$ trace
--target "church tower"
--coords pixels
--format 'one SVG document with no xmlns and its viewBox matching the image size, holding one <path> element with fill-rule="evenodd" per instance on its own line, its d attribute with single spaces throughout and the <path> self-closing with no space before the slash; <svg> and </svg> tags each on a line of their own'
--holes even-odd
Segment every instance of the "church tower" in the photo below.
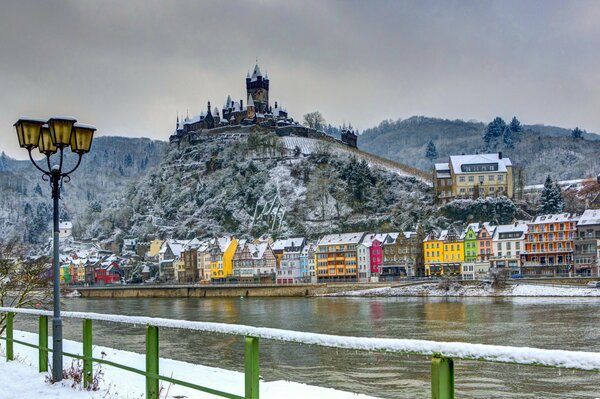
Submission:
<svg viewBox="0 0 600 399">
<path fill-rule="evenodd" d="M 248 72 L 246 79 L 247 96 L 252 98 L 254 105 L 254 109 L 256 113 L 267 113 L 269 108 L 269 80 L 267 75 L 263 76 L 257 63 L 251 76 Z"/>
</svg>

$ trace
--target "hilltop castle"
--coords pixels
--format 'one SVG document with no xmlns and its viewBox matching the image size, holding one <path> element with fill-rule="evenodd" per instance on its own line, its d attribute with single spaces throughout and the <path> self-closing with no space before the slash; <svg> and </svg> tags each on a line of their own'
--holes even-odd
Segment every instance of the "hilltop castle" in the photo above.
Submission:
<svg viewBox="0 0 600 399">
<path fill-rule="evenodd" d="M 207 105 L 207 111 L 191 118 L 187 117 L 181 120 L 177 117 L 176 129 L 169 141 L 175 141 L 191 132 L 213 129 L 219 127 L 231 125 L 250 125 L 272 120 L 278 127 L 295 123 L 288 116 L 287 110 L 279 105 L 276 100 L 273 107 L 269 102 L 269 87 L 270 81 L 267 73 L 263 76 L 257 63 L 252 74 L 248 73 L 246 77 L 246 105 L 243 99 L 234 102 L 229 94 L 220 113 L 217 107 L 212 110 L 210 100 Z"/>
</svg>

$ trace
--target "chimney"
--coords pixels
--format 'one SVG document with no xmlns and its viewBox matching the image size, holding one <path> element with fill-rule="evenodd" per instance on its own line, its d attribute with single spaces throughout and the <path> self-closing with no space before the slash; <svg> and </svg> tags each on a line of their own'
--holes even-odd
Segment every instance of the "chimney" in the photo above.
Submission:
<svg viewBox="0 0 600 399">
<path fill-rule="evenodd" d="M 275 103 L 275 108 L 278 108 L 278 104 L 276 100 Z"/>
<path fill-rule="evenodd" d="M 243 100 L 240 100 L 240 109 L 243 110 Z"/>
<path fill-rule="evenodd" d="M 502 159 L 502 152 L 499 152 L 498 155 L 499 159 Z"/>
</svg>

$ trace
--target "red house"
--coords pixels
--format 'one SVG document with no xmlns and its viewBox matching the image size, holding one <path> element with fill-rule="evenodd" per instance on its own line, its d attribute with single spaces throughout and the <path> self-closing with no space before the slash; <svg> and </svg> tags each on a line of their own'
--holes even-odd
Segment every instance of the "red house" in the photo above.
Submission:
<svg viewBox="0 0 600 399">
<path fill-rule="evenodd" d="M 116 283 L 120 282 L 122 274 L 121 270 L 116 262 L 106 262 L 101 264 L 96 267 L 94 272 L 95 284 L 107 284 Z"/>
<path fill-rule="evenodd" d="M 383 253 L 382 246 L 382 241 L 375 239 L 371 242 L 370 251 L 370 266 L 372 274 L 382 274 Z"/>
</svg>

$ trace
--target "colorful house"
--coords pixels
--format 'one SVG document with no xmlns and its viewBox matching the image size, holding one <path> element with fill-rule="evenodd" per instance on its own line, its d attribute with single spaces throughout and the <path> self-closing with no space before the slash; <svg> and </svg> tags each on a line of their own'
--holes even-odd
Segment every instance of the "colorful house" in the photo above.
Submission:
<svg viewBox="0 0 600 399">
<path fill-rule="evenodd" d="M 510 275 L 521 274 L 520 263 L 520 256 L 521 252 L 524 248 L 525 235 L 528 229 L 528 223 L 524 221 L 518 221 L 512 224 L 496 226 L 492 241 L 493 254 L 490 260 L 490 264 L 491 268 L 499 270 L 508 270 Z"/>
<path fill-rule="evenodd" d="M 216 282 L 225 282 L 227 277 L 232 276 L 233 272 L 233 258 L 239 242 L 234 238 L 229 236 L 221 237 L 216 239 L 210 250 L 211 258 L 211 281 Z"/>
<path fill-rule="evenodd" d="M 522 274 L 529 276 L 568 276 L 572 273 L 574 240 L 579 219 L 576 215 L 567 213 L 537 216 L 529 225 L 528 230 L 525 236 L 525 251 L 521 253 L 522 267 Z"/>
<path fill-rule="evenodd" d="M 477 261 L 478 257 L 478 245 L 477 236 L 479 229 L 479 223 L 473 223 L 468 225 L 463 237 L 465 254 L 464 256 L 465 262 L 473 262 Z"/>
<path fill-rule="evenodd" d="M 443 242 L 444 252 L 444 258 L 442 264 L 442 275 L 460 275 L 461 271 L 461 265 L 464 261 L 464 241 L 460 240 L 460 237 L 454 229 L 443 230 L 439 238 Z"/>
<path fill-rule="evenodd" d="M 478 256 L 478 261 L 483 262 L 489 261 L 493 254 L 493 249 L 492 245 L 493 237 L 495 226 L 492 226 L 487 223 L 483 223 L 477 234 Z"/>
<path fill-rule="evenodd" d="M 95 278 L 96 284 L 105 284 L 118 283 L 121 279 L 122 273 L 117 263 L 113 261 L 114 262 L 104 262 L 99 265 L 95 268 Z"/>
<path fill-rule="evenodd" d="M 319 282 L 340 281 L 357 281 L 358 277 L 357 264 L 357 248 L 366 233 L 362 232 L 358 233 L 334 234 L 326 235 L 317 243 L 317 277 Z"/>
<path fill-rule="evenodd" d="M 448 230 L 445 230 L 440 233 L 433 231 L 426 236 L 423 243 L 425 264 L 425 272 L 426 276 L 438 276 L 442 275 L 442 264 L 444 256 L 444 251 L 443 240 L 440 238 L 442 234 L 446 235 Z"/>
</svg>

